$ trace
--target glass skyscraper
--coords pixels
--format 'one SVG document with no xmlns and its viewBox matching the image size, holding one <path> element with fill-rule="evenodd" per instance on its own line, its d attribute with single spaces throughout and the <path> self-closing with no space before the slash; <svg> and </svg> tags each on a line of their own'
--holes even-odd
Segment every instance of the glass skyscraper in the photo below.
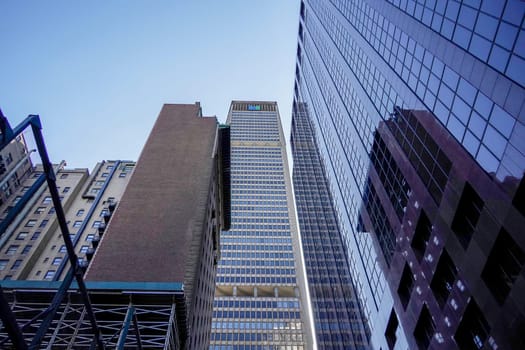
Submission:
<svg viewBox="0 0 525 350">
<path fill-rule="evenodd" d="M 302 241 L 316 332 L 318 349 L 369 349 L 369 331 L 353 285 L 344 246 L 337 222 L 337 218 L 316 141 L 313 137 L 312 126 L 307 114 L 308 110 L 304 105 L 295 104 L 293 114 L 291 141 L 293 160 L 293 180 L 296 205 Z"/>
<path fill-rule="evenodd" d="M 352 278 L 370 329 L 372 347 L 385 349 L 428 348 L 523 348 L 525 277 L 525 242 L 519 228 L 525 224 L 525 186 L 523 178 L 525 167 L 525 38 L 524 23 L 525 3 L 520 1 L 413 1 L 409 0 L 323 1 L 301 1 L 294 107 L 294 120 L 300 112 L 309 118 L 328 184 Z M 305 266 L 313 262 L 305 252 Z M 299 216 L 299 221 L 311 219 Z"/>
<path fill-rule="evenodd" d="M 284 139 L 276 102 L 232 101 L 227 121 L 230 126 L 231 140 L 231 229 L 221 233 L 220 246 L 221 253 L 217 275 L 210 350 L 274 349 L 309 349 L 314 346 L 299 241 Z"/>
</svg>

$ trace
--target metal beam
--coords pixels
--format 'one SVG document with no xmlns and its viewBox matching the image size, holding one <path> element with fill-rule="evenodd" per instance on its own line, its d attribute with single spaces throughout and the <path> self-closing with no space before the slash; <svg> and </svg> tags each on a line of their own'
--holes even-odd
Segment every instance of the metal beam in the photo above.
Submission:
<svg viewBox="0 0 525 350">
<path fill-rule="evenodd" d="M 28 349 L 27 343 L 25 341 L 21 330 L 18 325 L 16 318 L 11 309 L 6 299 L 5 299 L 2 287 L 0 285 L 0 318 L 4 327 L 5 327 L 10 338 L 13 344 L 14 348 L 22 350 Z"/>
<path fill-rule="evenodd" d="M 133 318 L 134 312 L 134 306 L 130 303 L 128 307 L 124 322 L 122 326 L 118 341 L 115 349 L 118 350 L 122 350 L 124 349 L 127 336 L 131 322 Z"/>
<path fill-rule="evenodd" d="M 63 300 L 70 286 L 74 276 L 73 267 L 68 272 L 62 284 L 55 295 L 52 301 L 50 306 L 44 311 L 45 318 L 40 325 L 30 345 L 31 348 L 33 349 L 39 348 L 43 338 L 46 334 L 55 316 L 57 311 Z"/>
<path fill-rule="evenodd" d="M 100 331 L 98 327 L 88 293 L 83 278 L 83 273 L 81 268 L 78 263 L 78 258 L 75 252 L 70 236 L 64 211 L 61 203 L 59 194 L 56 185 L 56 179 L 45 145 L 41 129 L 41 125 L 39 117 L 34 115 L 29 115 L 30 122 L 36 145 L 40 155 L 50 194 L 55 208 L 55 212 L 57 219 L 63 238 L 66 248 L 69 260 L 73 269 L 75 278 L 77 282 L 88 317 L 90 321 L 95 340 L 99 349 L 104 349 L 104 345 Z"/>
</svg>

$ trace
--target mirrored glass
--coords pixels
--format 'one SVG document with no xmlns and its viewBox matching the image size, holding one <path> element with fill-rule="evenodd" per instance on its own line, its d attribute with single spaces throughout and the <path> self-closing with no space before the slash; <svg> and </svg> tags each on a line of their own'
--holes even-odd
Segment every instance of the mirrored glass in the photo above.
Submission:
<svg viewBox="0 0 525 350">
<path fill-rule="evenodd" d="M 455 22 L 456 21 L 459 10 L 459 3 L 453 1 L 449 1 L 448 3 L 447 1 L 446 17 Z"/>
<path fill-rule="evenodd" d="M 499 162 L 494 156 L 494 155 L 490 153 L 484 145 L 481 145 L 481 146 L 475 159 L 479 162 L 483 169 L 484 169 L 488 172 L 496 172 L 497 168 L 498 168 Z"/>
<path fill-rule="evenodd" d="M 452 111 L 459 118 L 462 123 L 467 124 L 470 114 L 471 110 L 469 106 L 460 98 L 457 95 L 454 101 Z"/>
<path fill-rule="evenodd" d="M 477 20 L 476 27 L 475 31 L 480 34 L 486 38 L 490 40 L 493 40 L 496 33 L 498 22 L 494 17 L 489 16 L 482 13 L 480 13 Z"/>
<path fill-rule="evenodd" d="M 451 69 L 449 67 L 445 67 L 445 69 L 443 75 L 443 80 L 452 90 L 456 89 L 459 78 L 459 75 Z"/>
<path fill-rule="evenodd" d="M 441 29 L 441 34 L 446 37 L 446 38 L 451 39 L 454 31 L 455 24 L 451 21 L 448 19 L 444 19 Z"/>
<path fill-rule="evenodd" d="M 504 1 L 483 1 L 482 5 L 481 6 L 481 10 L 496 17 L 500 16 L 503 10 L 505 3 Z"/>
<path fill-rule="evenodd" d="M 492 51 L 490 55 L 489 62 L 489 64 L 498 70 L 502 72 L 504 72 L 506 66 L 509 58 L 509 52 L 506 50 L 502 48 L 497 45 L 493 45 Z"/>
<path fill-rule="evenodd" d="M 467 28 L 472 30 L 474 27 L 475 22 L 476 18 L 476 11 L 470 7 L 462 4 L 459 15 L 458 22 Z"/>
<path fill-rule="evenodd" d="M 484 61 L 486 61 L 488 57 L 492 44 L 487 40 L 478 35 L 474 34 L 471 41 L 470 46 L 470 51 L 477 57 Z"/>
<path fill-rule="evenodd" d="M 514 53 L 519 55 L 523 57 L 525 57 L 525 30 L 521 30 L 518 37 L 516 44 L 515 43 Z"/>
<path fill-rule="evenodd" d="M 452 114 L 449 119 L 447 126 L 447 128 L 454 136 L 457 140 L 461 142 L 462 139 L 465 131 L 465 128 L 463 124 Z"/>
<path fill-rule="evenodd" d="M 496 37 L 496 43 L 509 50 L 511 50 L 513 46 L 518 32 L 518 28 L 514 26 L 503 21 L 501 21 L 498 30 Z"/>
<path fill-rule="evenodd" d="M 478 138 L 482 138 L 487 123 L 477 112 L 473 112 L 469 121 L 468 127 Z"/>
<path fill-rule="evenodd" d="M 508 0 L 506 4 L 505 10 L 503 15 L 503 19 L 518 26 L 520 26 L 522 21 L 525 14 L 525 6 L 523 6 L 523 2 L 519 1 Z"/>
<path fill-rule="evenodd" d="M 525 61 L 519 57 L 515 55 L 512 55 L 509 65 L 507 69 L 507 75 L 512 79 L 516 81 L 520 84 L 525 86 Z"/>
<path fill-rule="evenodd" d="M 466 28 L 461 26 L 462 25 L 457 25 L 454 33 L 453 40 L 453 41 L 459 45 L 464 48 L 468 48 L 469 43 L 471 35 L 471 31 Z"/>
<path fill-rule="evenodd" d="M 465 137 L 463 141 L 463 144 L 469 153 L 473 156 L 475 156 L 478 150 L 480 143 L 478 139 L 471 133 L 468 130 L 465 135 Z"/>
<path fill-rule="evenodd" d="M 483 138 L 483 142 L 492 153 L 499 159 L 502 157 L 507 143 L 505 138 L 497 131 L 493 127 L 489 125 L 486 130 L 485 134 Z"/>
<path fill-rule="evenodd" d="M 492 125 L 507 138 L 509 138 L 511 134 L 513 128 L 515 124 L 515 119 L 501 108 L 497 105 L 495 105 L 490 120 L 490 124 Z"/>
<path fill-rule="evenodd" d="M 474 104 L 475 97 L 477 92 L 475 88 L 463 78 L 461 78 L 458 87 L 457 91 L 460 96 L 470 105 Z"/>
<path fill-rule="evenodd" d="M 480 92 L 479 92 L 476 98 L 475 106 L 474 107 L 484 119 L 488 120 L 488 119 L 490 115 L 493 103 L 493 102 Z"/>
</svg>

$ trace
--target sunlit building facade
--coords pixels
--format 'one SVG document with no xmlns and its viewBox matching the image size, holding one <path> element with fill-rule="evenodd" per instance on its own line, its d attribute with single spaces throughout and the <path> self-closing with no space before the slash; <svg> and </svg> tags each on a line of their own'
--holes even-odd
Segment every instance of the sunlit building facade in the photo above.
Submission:
<svg viewBox="0 0 525 350">
<path fill-rule="evenodd" d="M 525 112 L 524 3 L 515 1 L 424 2 L 371 0 L 367 1 L 301 2 L 294 110 L 304 109 L 310 120 L 328 181 L 353 280 L 370 328 L 372 347 L 385 349 L 430 348 L 523 348 L 524 290 L 525 243 L 519 229 L 524 224 Z"/>
<path fill-rule="evenodd" d="M 292 116 L 291 144 L 293 160 L 293 179 L 295 199 L 312 307 L 318 349 L 368 349 L 370 336 L 368 326 L 355 291 L 336 214 L 316 141 L 313 137 L 312 126 L 304 105 L 296 104 Z"/>
<path fill-rule="evenodd" d="M 302 262 L 284 140 L 277 104 L 273 102 L 232 101 L 227 121 L 231 130 L 231 230 L 221 232 L 221 255 L 217 275 L 210 350 L 268 349 L 311 349 L 313 344 Z"/>
</svg>

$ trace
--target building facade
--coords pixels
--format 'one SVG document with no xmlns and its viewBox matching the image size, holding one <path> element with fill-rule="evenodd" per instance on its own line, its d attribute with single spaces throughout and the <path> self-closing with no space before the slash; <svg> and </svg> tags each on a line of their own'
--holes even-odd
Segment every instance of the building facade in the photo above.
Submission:
<svg viewBox="0 0 525 350">
<path fill-rule="evenodd" d="M 276 102 L 232 101 L 227 122 L 230 126 L 231 138 L 231 196 L 232 220 L 231 229 L 221 233 L 221 258 L 218 269 L 213 314 L 211 349 L 217 350 L 228 349 L 310 349 L 315 346 L 311 331 L 309 306 L 294 209 L 292 191 L 287 161 L 284 137 Z"/>
<path fill-rule="evenodd" d="M 8 230 L 1 257 L 3 279 L 0 291 L 0 306 L 2 310 L 2 327 L 0 331 L 0 347 L 64 349 L 68 348 L 83 349 L 115 347 L 121 349 L 204 349 L 209 347 L 216 270 L 220 254 L 219 235 L 222 229 L 228 229 L 230 220 L 229 127 L 220 125 L 215 117 L 203 117 L 199 103 L 179 105 L 164 105 L 137 162 L 111 161 L 99 163 L 91 175 L 84 169 L 63 170 L 62 165 L 52 168 L 60 200 L 67 222 L 64 221 L 78 259 L 72 269 L 64 243 L 64 228 L 56 222 L 61 210 L 54 207 L 47 188 L 42 182 Z M 27 181 L 20 186 L 20 192 L 27 186 L 32 192 L 34 183 L 42 178 L 42 169 L 36 167 Z"/>
<path fill-rule="evenodd" d="M 521 348 L 525 312 L 523 298 L 525 242 L 518 229 L 523 222 L 523 174 L 525 166 L 525 88 L 525 62 L 522 42 L 525 4 L 516 1 L 458 3 L 454 1 L 427 2 L 370 0 L 359 2 L 335 1 L 329 2 L 301 1 L 294 110 L 306 110 L 327 177 L 353 280 L 371 331 L 371 345 L 376 348 Z"/>
<path fill-rule="evenodd" d="M 68 270 L 65 247 L 49 191 L 45 183 L 41 183 L 37 191 L 33 194 L 23 210 L 6 229 L 1 238 L 0 259 L 0 279 L 5 280 L 37 280 L 58 281 L 63 279 Z M 91 173 L 86 169 L 66 169 L 63 163 L 54 166 L 57 186 L 68 222 L 69 232 L 77 254 L 83 263 L 87 262 L 86 257 L 92 249 L 93 241 L 96 245 L 102 235 L 101 231 L 109 219 L 110 213 L 110 204 L 116 205 L 120 199 L 129 180 L 129 176 L 135 165 L 133 161 L 104 161 L 97 164 Z M 8 201 L 1 206 L 3 220 L 7 217 L 10 209 L 14 207 L 33 184 L 38 181 L 44 169 L 38 165 L 27 170 L 29 174 L 19 184 Z"/>
<path fill-rule="evenodd" d="M 293 159 L 293 180 L 296 205 L 313 312 L 318 349 L 369 349 L 369 329 L 354 287 L 346 255 L 346 249 L 339 230 L 338 222 L 318 148 L 314 137 L 311 123 L 304 105 L 295 104 L 292 118 L 291 143 Z"/>
</svg>

